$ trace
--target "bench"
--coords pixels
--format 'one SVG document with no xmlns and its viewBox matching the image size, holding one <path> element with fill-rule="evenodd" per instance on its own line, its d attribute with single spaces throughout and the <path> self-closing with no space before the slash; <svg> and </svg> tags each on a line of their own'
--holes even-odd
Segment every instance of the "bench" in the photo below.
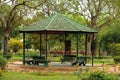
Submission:
<svg viewBox="0 0 120 80">
<path fill-rule="evenodd" d="M 33 64 L 35 65 L 39 65 L 39 63 L 41 63 L 48 64 L 50 61 L 45 60 L 45 57 L 40 56 L 42 57 L 37 56 L 33 56 Z"/>
<path fill-rule="evenodd" d="M 29 64 L 30 65 L 34 64 L 33 63 L 33 61 L 32 57 L 28 56 L 26 56 L 25 59 L 25 63 Z"/>
<path fill-rule="evenodd" d="M 83 65 L 84 67 L 86 64 L 86 57 L 78 57 L 76 61 L 72 63 L 72 67 L 73 66 L 77 64 L 79 64 L 79 66 Z"/>
<path fill-rule="evenodd" d="M 66 62 L 73 62 L 74 61 L 76 56 L 74 55 L 64 55 L 62 59 L 61 58 L 61 63 Z"/>
<path fill-rule="evenodd" d="M 32 59 L 28 59 L 28 61 L 26 58 L 26 63 L 30 65 L 32 64 L 35 65 L 39 65 L 39 63 L 44 63 L 46 66 L 50 61 L 45 60 L 45 57 L 41 56 L 32 56 Z"/>
</svg>

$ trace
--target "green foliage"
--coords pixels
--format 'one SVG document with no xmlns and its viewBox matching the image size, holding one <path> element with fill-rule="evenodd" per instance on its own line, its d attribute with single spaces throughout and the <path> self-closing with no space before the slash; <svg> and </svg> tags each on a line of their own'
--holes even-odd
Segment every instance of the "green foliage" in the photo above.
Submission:
<svg viewBox="0 0 120 80">
<path fill-rule="evenodd" d="M 112 44 L 108 44 L 107 47 L 108 50 L 106 51 L 110 52 L 108 53 L 114 56 L 116 51 L 116 44 L 114 43 L 110 43 Z M 116 56 L 117 56 L 117 55 L 116 54 Z"/>
<path fill-rule="evenodd" d="M 39 49 L 40 43 L 39 35 L 37 34 L 29 34 L 31 35 L 27 35 L 26 38 L 25 45 L 26 49 L 30 49 L 31 48 L 36 50 Z"/>
<path fill-rule="evenodd" d="M 0 40 L 1 40 L 3 36 L 2 37 L 3 33 L 3 30 L 1 26 L 1 23 L 0 26 Z"/>
<path fill-rule="evenodd" d="M 120 53 L 120 43 L 116 44 L 116 54 L 119 55 Z"/>
<path fill-rule="evenodd" d="M 86 78 L 83 79 L 85 80 L 119 80 L 119 76 L 115 74 L 111 73 L 108 73 L 100 71 L 98 71 L 90 73 L 88 77 Z"/>
<path fill-rule="evenodd" d="M 22 49 L 22 42 L 19 42 L 21 41 L 13 38 L 11 38 L 9 42 L 9 49 L 16 53 L 17 51 L 18 53 L 18 50 Z"/>
<path fill-rule="evenodd" d="M 4 57 L 0 56 L 0 68 L 3 70 L 5 67 L 7 63 L 7 61 Z"/>
<path fill-rule="evenodd" d="M 105 76 L 105 73 L 101 72 L 94 72 L 90 74 L 89 80 L 104 80 Z"/>
<path fill-rule="evenodd" d="M 3 76 L 3 72 L 4 71 L 0 70 L 0 80 L 1 80 L 1 79 Z"/>
<path fill-rule="evenodd" d="M 13 56 L 17 56 L 22 57 L 23 56 L 23 52 L 15 52 L 17 53 Z"/>
<path fill-rule="evenodd" d="M 110 55 L 115 56 L 119 56 L 120 52 L 120 43 L 112 43 L 107 45 L 107 50 L 108 48 L 107 53 L 108 51 Z"/>
<path fill-rule="evenodd" d="M 40 55 L 39 52 L 29 51 L 31 52 L 25 52 L 25 55 L 28 56 L 39 56 Z M 22 57 L 23 56 L 23 52 L 15 52 L 17 53 L 13 56 L 19 57 Z"/>
<path fill-rule="evenodd" d="M 116 49 L 120 48 L 119 47 L 118 45 L 120 42 L 120 35 L 119 37 L 120 33 L 120 30 L 119 32 L 120 28 L 119 25 L 120 23 L 117 22 L 113 24 L 112 25 L 107 27 L 101 31 L 99 33 L 99 37 L 98 35 L 99 39 L 98 37 L 99 41 L 99 46 L 102 51 L 106 51 L 108 54 L 115 55 L 119 55 L 117 54 L 116 53 Z M 120 53 L 118 49 L 117 52 L 118 53 Z"/>
<path fill-rule="evenodd" d="M 81 16 L 78 14 L 69 14 L 65 15 L 67 16 L 78 22 L 86 25 L 86 23 L 82 16 Z"/>
<path fill-rule="evenodd" d="M 3 54 L 2 50 L 1 52 L 0 50 L 0 56 L 4 55 Z"/>
<path fill-rule="evenodd" d="M 9 53 L 4 56 L 7 60 L 11 58 L 13 56 L 11 55 L 13 54 Z"/>
<path fill-rule="evenodd" d="M 120 56 L 115 56 L 114 58 L 114 62 L 117 64 L 120 63 Z"/>
<path fill-rule="evenodd" d="M 10 5 L 9 5 L 5 3 L 2 5 L 0 5 L 0 13 L 4 14 L 8 14 L 8 12 L 9 12 L 11 8 Z"/>
</svg>

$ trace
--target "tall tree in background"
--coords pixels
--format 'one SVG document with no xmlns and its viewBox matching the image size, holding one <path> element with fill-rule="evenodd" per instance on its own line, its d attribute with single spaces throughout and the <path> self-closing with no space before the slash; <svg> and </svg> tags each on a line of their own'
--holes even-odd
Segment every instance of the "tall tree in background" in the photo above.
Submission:
<svg viewBox="0 0 120 80">
<path fill-rule="evenodd" d="M 70 11 L 70 9 L 67 5 L 66 7 L 66 3 L 68 6 L 69 2 L 70 1 L 64 0 L 48 0 L 38 9 L 41 9 L 37 11 L 46 15 L 46 16 L 50 16 L 51 14 L 59 12 L 59 13 L 63 13 L 63 14 L 71 12 Z M 69 4 L 69 6 L 70 6 L 70 5 Z"/>
<path fill-rule="evenodd" d="M 113 22 L 119 18 L 120 18 L 119 12 L 120 12 L 119 8 L 119 4 L 118 4 L 120 1 L 118 0 L 112 1 L 114 0 L 104 0 L 106 1 L 102 0 L 76 0 L 71 2 L 74 3 L 73 9 L 74 11 L 74 13 L 78 13 L 79 14 L 85 19 L 87 26 L 91 27 L 92 28 L 97 29 L 98 31 L 104 28 L 104 27 L 112 22 Z M 94 37 L 94 38 L 93 37 L 93 35 L 88 35 L 87 42 L 87 53 L 91 53 L 91 47 L 92 39 L 93 39 L 95 39 L 96 38 L 96 34 Z"/>
<path fill-rule="evenodd" d="M 4 34 L 3 37 L 4 35 L 4 47 L 3 54 L 4 56 L 7 55 L 8 51 L 8 43 L 9 35 L 14 26 L 22 19 L 23 19 L 23 16 L 28 15 L 30 15 L 30 11 L 29 13 L 26 12 L 30 9 L 29 8 L 35 9 L 39 6 L 43 4 L 46 0 L 42 0 L 38 1 L 37 0 L 33 1 L 25 0 L 0 0 L 0 22 L 2 25 L 3 30 Z"/>
</svg>

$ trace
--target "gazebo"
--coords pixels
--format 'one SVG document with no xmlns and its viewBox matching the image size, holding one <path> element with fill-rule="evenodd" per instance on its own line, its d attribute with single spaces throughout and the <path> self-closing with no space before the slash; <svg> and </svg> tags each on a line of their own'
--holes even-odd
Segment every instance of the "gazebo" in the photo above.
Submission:
<svg viewBox="0 0 120 80">
<path fill-rule="evenodd" d="M 80 23 L 78 23 L 78 22 L 67 17 L 59 13 L 55 13 L 57 14 L 54 14 L 44 19 L 29 25 L 30 26 L 25 27 L 19 31 L 22 33 L 23 33 L 23 64 L 25 64 L 25 33 L 40 34 L 40 55 L 41 53 L 41 47 L 42 39 L 41 35 L 43 34 L 47 35 L 45 36 L 46 38 L 46 48 L 45 59 L 47 62 L 48 58 L 48 34 L 61 34 L 65 35 L 69 33 L 71 34 L 75 33 L 73 34 L 76 34 L 76 43 L 77 41 L 76 48 L 76 60 L 78 56 L 78 47 L 79 43 L 78 45 L 79 34 L 84 33 L 86 36 L 87 38 L 87 34 L 91 33 L 92 34 L 96 33 L 97 31 Z M 85 48 L 85 56 L 87 53 L 87 42 L 84 44 L 86 45 Z M 46 64 L 47 66 L 47 63 Z"/>
</svg>

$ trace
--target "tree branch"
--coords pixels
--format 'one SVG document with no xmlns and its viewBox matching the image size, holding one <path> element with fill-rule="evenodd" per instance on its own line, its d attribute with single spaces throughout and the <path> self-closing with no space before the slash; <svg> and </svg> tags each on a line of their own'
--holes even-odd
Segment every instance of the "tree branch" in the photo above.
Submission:
<svg viewBox="0 0 120 80">
<path fill-rule="evenodd" d="M 24 15 L 21 16 L 13 22 L 13 25 L 17 24 L 18 21 L 22 19 Z"/>
<path fill-rule="evenodd" d="M 11 22 L 10 21 L 10 18 L 15 16 L 12 16 L 13 12 L 18 8 L 16 7 L 22 6 L 22 5 L 27 7 L 30 8 L 34 8 L 35 9 L 47 1 L 45 0 L 44 1 L 43 3 L 42 1 L 42 3 L 35 6 L 31 6 L 27 5 L 27 2 L 30 2 L 28 1 L 24 1 L 21 3 L 15 5 L 11 10 L 8 16 L 9 16 L 7 19 L 7 23 Z"/>
<path fill-rule="evenodd" d="M 114 18 L 108 20 L 99 26 L 99 30 L 100 29 L 104 28 L 102 27 L 109 24 L 117 19 L 118 17 Z"/>
<path fill-rule="evenodd" d="M 15 17 L 13 16 L 12 15 L 14 11 L 17 7 L 25 4 L 27 2 L 25 1 L 22 3 L 20 3 L 14 6 L 11 10 L 9 14 L 7 19 L 7 23 L 9 23 L 11 17 Z"/>
<path fill-rule="evenodd" d="M 4 25 L 6 29 L 5 20 L 4 19 L 5 15 L 1 15 L 0 13 L 0 20 L 2 24 L 2 27 Z"/>
<path fill-rule="evenodd" d="M 87 7 L 85 6 L 85 4 L 82 2 L 82 0 L 81 0 L 81 2 L 79 2 L 80 8 L 81 9 L 81 12 L 78 12 L 84 18 L 87 24 L 89 25 L 89 21 L 88 21 L 88 18 L 91 18 L 90 16 L 85 14 L 86 13 L 86 10 L 85 9 L 87 9 Z M 82 10 L 84 5 L 84 10 Z M 82 3 L 81 2 L 82 2 Z"/>
</svg>

